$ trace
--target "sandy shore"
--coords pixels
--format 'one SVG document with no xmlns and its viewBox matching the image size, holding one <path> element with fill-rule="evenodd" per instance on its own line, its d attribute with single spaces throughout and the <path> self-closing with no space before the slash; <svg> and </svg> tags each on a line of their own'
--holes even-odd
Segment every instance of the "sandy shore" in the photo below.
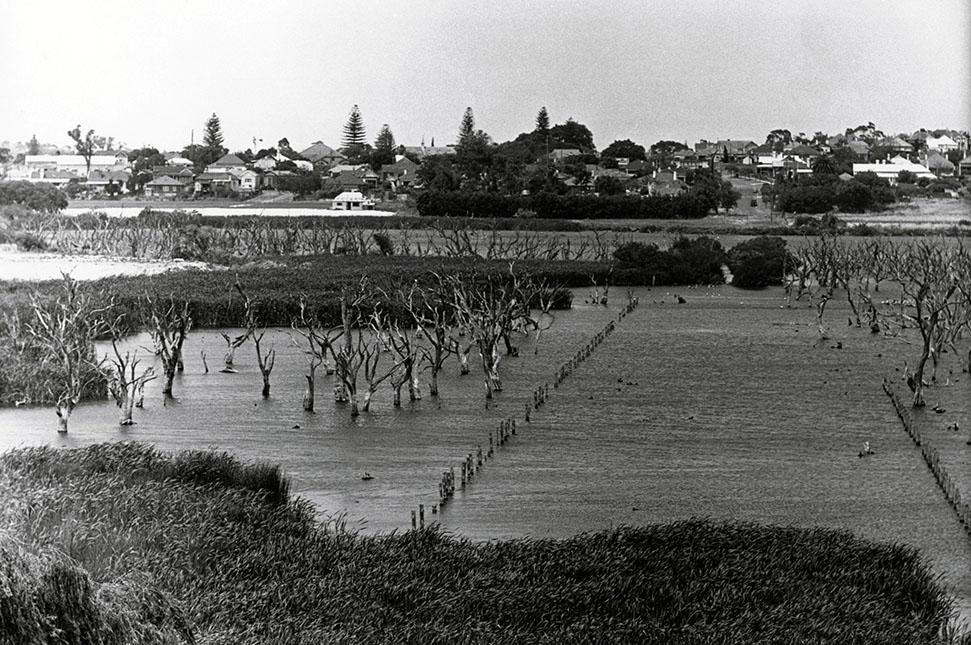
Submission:
<svg viewBox="0 0 971 645">
<path fill-rule="evenodd" d="M 157 261 L 129 259 L 90 255 L 63 255 L 48 253 L 32 253 L 18 252 L 9 245 L 0 245 L 0 280 L 26 281 L 60 279 L 62 272 L 68 273 L 78 280 L 94 280 L 108 276 L 125 275 L 154 275 L 171 270 L 194 269 L 213 269 L 208 263 L 202 262 L 177 260 Z"/>
</svg>

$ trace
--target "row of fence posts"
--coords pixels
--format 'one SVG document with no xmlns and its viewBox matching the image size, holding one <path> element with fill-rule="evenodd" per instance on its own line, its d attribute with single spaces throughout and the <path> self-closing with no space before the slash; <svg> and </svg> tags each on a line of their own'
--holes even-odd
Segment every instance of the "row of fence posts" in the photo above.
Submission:
<svg viewBox="0 0 971 645">
<path fill-rule="evenodd" d="M 456 469 L 453 465 L 443 472 L 438 485 L 438 503 L 431 507 L 431 513 L 436 516 L 454 496 L 456 489 L 456 481 L 462 490 L 471 485 L 475 476 L 494 455 L 496 450 L 511 440 L 517 433 L 517 419 L 508 417 L 499 421 L 497 429 L 489 432 L 487 452 L 483 452 L 483 447 L 480 443 L 474 452 L 468 452 L 459 469 L 459 479 L 456 480 Z M 620 311 L 616 320 L 612 320 L 568 360 L 558 368 L 553 384 L 554 390 L 615 330 L 617 322 L 622 320 L 638 306 L 638 298 L 630 298 L 625 308 Z M 550 397 L 550 383 L 546 382 L 532 391 L 533 402 L 524 404 L 524 421 L 530 423 L 530 413 L 542 407 Z M 413 529 L 425 527 L 425 504 L 419 504 L 417 511 L 411 510 L 411 523 Z"/>
<path fill-rule="evenodd" d="M 937 450 L 922 436 L 913 419 L 910 409 L 902 402 L 889 381 L 885 378 L 883 382 L 883 390 L 888 395 L 905 430 L 920 450 L 925 462 L 965 530 L 971 536 L 971 506 L 962 500 L 961 492 L 957 484 L 952 481 L 943 463 Z"/>
</svg>

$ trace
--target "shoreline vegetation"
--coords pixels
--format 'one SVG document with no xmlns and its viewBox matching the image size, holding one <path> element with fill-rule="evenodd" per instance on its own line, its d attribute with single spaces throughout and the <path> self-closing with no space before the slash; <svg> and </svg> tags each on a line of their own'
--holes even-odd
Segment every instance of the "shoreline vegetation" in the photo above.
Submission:
<svg viewBox="0 0 971 645">
<path fill-rule="evenodd" d="M 10 593 L 0 599 L 0 641 L 13 643 L 97 638 L 106 643 L 387 642 L 562 642 L 595 638 L 615 642 L 753 642 L 758 641 L 939 643 L 949 631 L 950 599 L 915 548 L 871 542 L 831 529 L 770 527 L 695 519 L 668 525 L 625 527 L 559 540 L 529 538 L 476 544 L 435 527 L 370 538 L 346 531 L 340 517 L 320 525 L 309 502 L 289 496 L 287 480 L 277 467 L 242 463 L 226 453 L 192 452 L 169 454 L 141 444 L 113 443 L 78 449 L 24 448 L 0 455 L 0 495 L 5 505 L 0 542 L 3 582 Z"/>
</svg>

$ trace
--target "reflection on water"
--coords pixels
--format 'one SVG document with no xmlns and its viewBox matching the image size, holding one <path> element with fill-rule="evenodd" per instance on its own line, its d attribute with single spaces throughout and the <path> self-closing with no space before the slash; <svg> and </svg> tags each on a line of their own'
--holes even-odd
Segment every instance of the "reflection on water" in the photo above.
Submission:
<svg viewBox="0 0 971 645">
<path fill-rule="evenodd" d="M 678 305 L 662 290 L 640 290 L 641 307 L 555 392 L 550 402 L 532 418 L 440 515 L 425 514 L 450 530 L 480 540 L 524 535 L 563 536 L 624 523 L 649 523 L 703 516 L 782 524 L 836 526 L 872 539 L 911 543 L 925 551 L 953 587 L 966 615 L 971 615 L 971 546 L 880 390 L 880 379 L 889 370 L 887 341 L 836 328 L 844 349 L 816 343 L 810 311 L 780 309 L 781 293 L 771 290 L 752 294 L 722 288 L 683 291 L 688 304 Z M 487 407 L 477 373 L 460 378 L 453 362 L 441 380 L 441 395 L 393 409 L 389 386 L 377 393 L 371 412 L 354 419 L 332 400 L 333 377 L 319 377 L 317 414 L 302 412 L 303 356 L 282 331 L 272 333 L 278 353 L 271 398 L 263 400 L 252 344 L 238 350 L 236 375 L 219 373 L 224 343 L 215 331 L 194 332 L 186 346 L 186 371 L 175 381 L 176 400 L 163 404 L 158 380 L 148 385 L 145 409 L 136 411 L 134 428 L 118 428 L 116 407 L 107 403 L 81 406 L 73 416 L 70 436 L 59 438 L 51 409 L 0 410 L 0 448 L 48 443 L 73 446 L 111 440 L 141 440 L 169 450 L 215 447 L 246 459 L 279 462 L 293 479 L 295 492 L 316 502 L 323 513 L 346 512 L 350 524 L 369 532 L 408 528 L 411 509 L 435 504 L 441 472 L 487 441 L 500 418 L 521 415 L 534 387 L 550 379 L 557 367 L 616 314 L 620 298 L 611 310 L 584 306 L 580 296 L 573 311 L 560 313 L 535 354 L 531 342 L 522 345 L 521 357 L 503 361 L 506 391 Z M 856 456 L 864 440 L 878 453 L 865 461 Z M 211 372 L 203 373 L 200 351 L 206 351 Z M 365 470 L 375 479 L 362 481 Z"/>
</svg>

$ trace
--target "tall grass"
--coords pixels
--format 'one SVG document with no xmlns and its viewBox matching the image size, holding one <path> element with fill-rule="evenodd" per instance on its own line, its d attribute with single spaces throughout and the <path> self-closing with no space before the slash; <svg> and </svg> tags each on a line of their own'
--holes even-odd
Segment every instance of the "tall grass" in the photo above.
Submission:
<svg viewBox="0 0 971 645">
<path fill-rule="evenodd" d="M 309 503 L 272 496 L 262 475 L 228 456 L 202 453 L 167 455 L 134 443 L 73 450 L 23 449 L 0 456 L 0 494 L 3 528 L 34 550 L 59 550 L 74 559 L 87 572 L 94 590 L 141 573 L 141 594 L 170 594 L 192 624 L 200 643 L 341 642 L 788 642 L 935 643 L 950 611 L 949 599 L 918 553 L 910 547 L 869 543 L 842 531 L 767 527 L 694 520 L 664 526 L 628 527 L 561 540 L 526 539 L 478 544 L 449 535 L 437 526 L 401 534 L 367 537 L 321 527 Z"/>
</svg>

